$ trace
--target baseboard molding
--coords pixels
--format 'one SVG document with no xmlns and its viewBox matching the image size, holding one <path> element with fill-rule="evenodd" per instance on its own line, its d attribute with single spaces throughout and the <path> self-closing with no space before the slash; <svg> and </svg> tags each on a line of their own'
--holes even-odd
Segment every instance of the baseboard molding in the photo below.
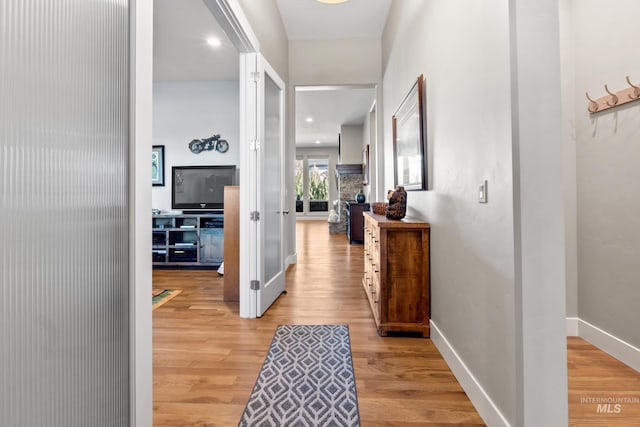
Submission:
<svg viewBox="0 0 640 427">
<path fill-rule="evenodd" d="M 567 317 L 566 320 L 566 335 L 569 336 L 579 336 L 578 330 L 579 318 L 575 317 Z"/>
<path fill-rule="evenodd" d="M 285 261 L 285 271 L 289 266 L 297 264 L 297 253 L 294 253 L 294 254 L 287 256 L 287 257 Z"/>
<path fill-rule="evenodd" d="M 321 220 L 327 222 L 328 214 L 330 213 L 326 212 L 322 212 L 324 213 L 302 215 L 296 216 L 296 221 L 308 221 L 306 220 L 315 221 L 319 221 Z"/>
<path fill-rule="evenodd" d="M 582 338 L 635 370 L 640 372 L 640 349 L 585 321 L 577 318 L 578 328 L 578 336 Z"/>
<path fill-rule="evenodd" d="M 430 333 L 432 341 L 445 360 L 449 367 L 469 398 L 479 414 L 487 425 L 493 427 L 509 427 L 511 426 L 477 380 L 439 329 L 432 320 L 430 323 L 431 327 Z"/>
</svg>

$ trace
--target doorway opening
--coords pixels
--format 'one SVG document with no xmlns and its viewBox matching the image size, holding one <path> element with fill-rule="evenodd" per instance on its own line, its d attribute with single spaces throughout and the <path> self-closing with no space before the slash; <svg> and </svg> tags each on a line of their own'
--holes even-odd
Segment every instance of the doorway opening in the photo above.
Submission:
<svg viewBox="0 0 640 427">
<path fill-rule="evenodd" d="M 330 234 L 346 233 L 346 202 L 355 202 L 357 193 L 364 193 L 367 199 L 373 197 L 377 171 L 375 146 L 378 134 L 375 105 L 377 94 L 377 86 L 373 84 L 341 85 L 295 86 L 295 134 L 296 156 L 294 175 L 295 179 L 296 220 L 324 220 L 329 222 L 327 229 Z M 339 173 L 346 167 L 358 173 L 358 177 L 348 179 Z M 363 179 L 365 170 L 369 179 Z"/>
</svg>

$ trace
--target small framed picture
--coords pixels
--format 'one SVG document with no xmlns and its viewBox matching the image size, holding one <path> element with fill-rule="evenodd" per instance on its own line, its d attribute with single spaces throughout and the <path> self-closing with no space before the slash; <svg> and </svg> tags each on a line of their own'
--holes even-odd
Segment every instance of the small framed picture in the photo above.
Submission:
<svg viewBox="0 0 640 427">
<path fill-rule="evenodd" d="M 370 145 L 366 144 L 365 148 L 363 150 L 363 185 L 369 185 L 369 149 Z"/>
<path fill-rule="evenodd" d="M 164 155 L 164 145 L 152 146 L 152 186 L 165 186 L 165 178 Z"/>
</svg>

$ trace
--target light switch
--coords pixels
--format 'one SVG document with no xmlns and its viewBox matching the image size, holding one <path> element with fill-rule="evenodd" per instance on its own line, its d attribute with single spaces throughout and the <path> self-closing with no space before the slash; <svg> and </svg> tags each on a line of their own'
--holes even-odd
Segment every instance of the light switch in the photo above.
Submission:
<svg viewBox="0 0 640 427">
<path fill-rule="evenodd" d="M 483 180 L 485 181 L 480 185 L 479 190 L 479 203 L 487 203 L 487 180 Z"/>
</svg>

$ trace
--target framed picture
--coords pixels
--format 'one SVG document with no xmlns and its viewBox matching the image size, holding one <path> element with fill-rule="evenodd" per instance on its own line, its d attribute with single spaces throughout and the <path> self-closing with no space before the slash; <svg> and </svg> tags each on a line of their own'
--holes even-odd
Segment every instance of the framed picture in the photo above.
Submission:
<svg viewBox="0 0 640 427">
<path fill-rule="evenodd" d="M 420 75 L 393 115 L 392 120 L 393 144 L 395 179 L 395 186 L 402 186 L 407 190 L 427 190 L 426 158 L 424 100 L 424 76 Z"/>
<path fill-rule="evenodd" d="M 363 150 L 363 161 L 362 165 L 363 179 L 363 185 L 368 185 L 369 183 L 369 144 L 367 144 Z"/>
<path fill-rule="evenodd" d="M 164 145 L 152 146 L 152 182 L 153 186 L 164 186 L 165 184 L 164 149 Z"/>
</svg>

